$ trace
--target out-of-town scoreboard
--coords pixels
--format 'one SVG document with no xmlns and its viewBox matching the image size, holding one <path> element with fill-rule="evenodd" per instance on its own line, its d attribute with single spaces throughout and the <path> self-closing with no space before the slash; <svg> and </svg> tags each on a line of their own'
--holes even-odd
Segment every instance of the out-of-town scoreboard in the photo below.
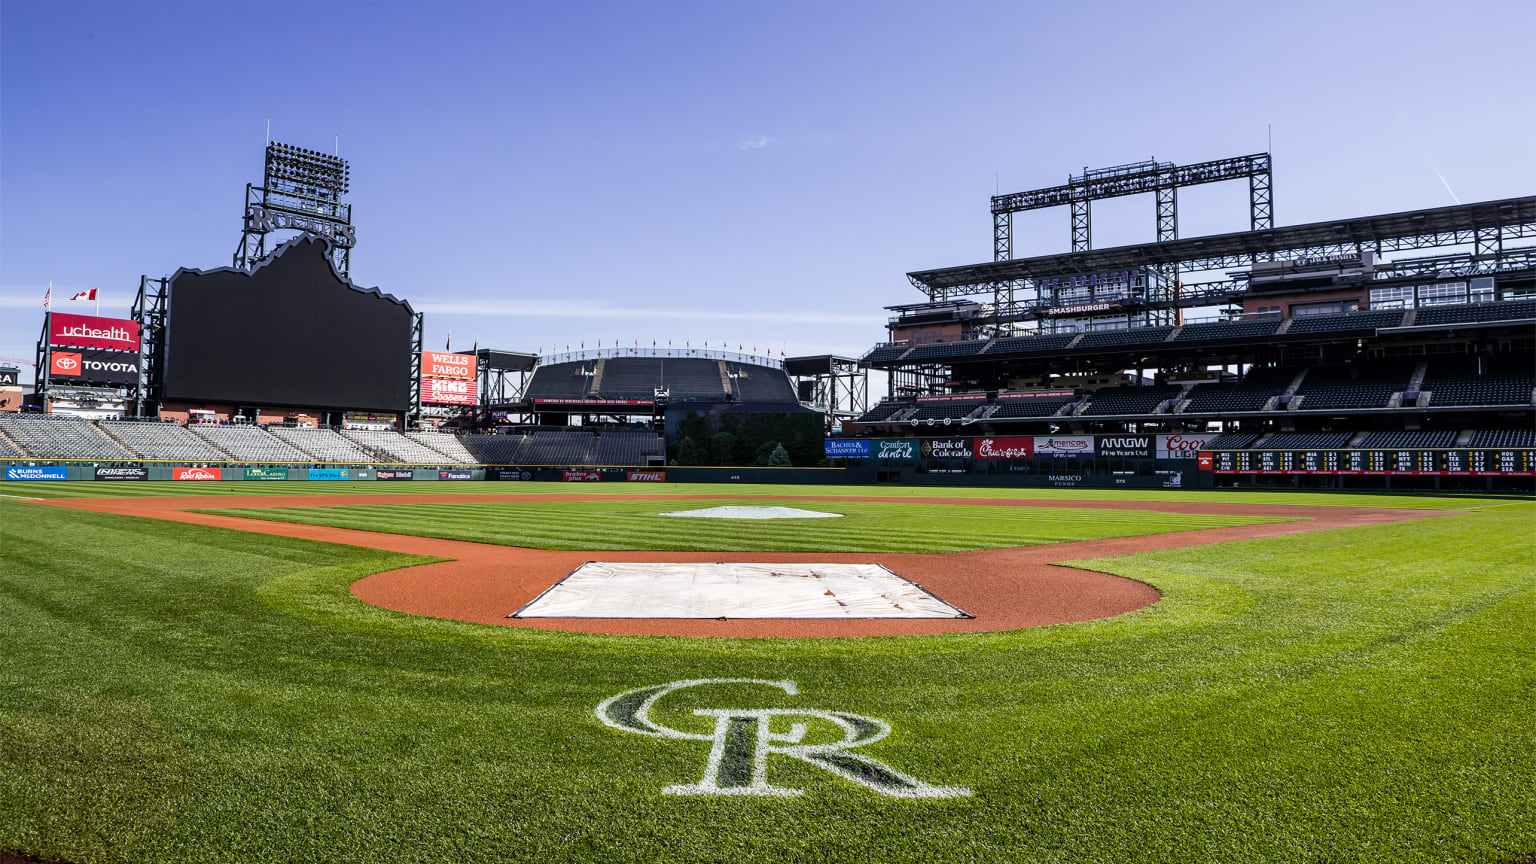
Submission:
<svg viewBox="0 0 1536 864">
<path fill-rule="evenodd" d="M 1536 449 L 1513 448 L 1509 449 L 1447 449 L 1218 451 L 1200 454 L 1200 467 L 1221 474 L 1379 475 L 1428 476 L 1530 476 L 1536 473 Z"/>
</svg>

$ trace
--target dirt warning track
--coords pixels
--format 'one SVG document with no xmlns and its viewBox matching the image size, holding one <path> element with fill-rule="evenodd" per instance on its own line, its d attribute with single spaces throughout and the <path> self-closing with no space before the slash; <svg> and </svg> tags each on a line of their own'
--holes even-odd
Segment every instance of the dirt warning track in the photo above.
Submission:
<svg viewBox="0 0 1536 864">
<path fill-rule="evenodd" d="M 970 552 L 935 554 L 868 553 L 551 551 L 193 513 L 192 509 L 324 507 L 380 504 L 572 501 L 719 500 L 722 495 L 517 495 L 441 494 L 435 495 L 341 495 L 56 499 L 47 505 L 151 518 L 452 559 L 369 576 L 353 584 L 350 593 L 366 603 L 406 613 L 494 625 L 592 633 L 732 637 L 826 637 L 928 634 L 969 631 L 998 631 L 1108 617 L 1148 606 L 1161 597 L 1157 590 L 1142 582 L 1052 563 L 1440 516 L 1452 512 L 1327 506 L 964 498 L 913 498 L 829 496 L 747 496 L 759 500 L 838 501 L 1121 510 L 1291 518 L 1297 521 Z M 879 563 L 975 617 L 967 619 L 794 620 L 786 619 L 510 619 L 506 617 L 586 561 L 614 562 Z"/>
</svg>

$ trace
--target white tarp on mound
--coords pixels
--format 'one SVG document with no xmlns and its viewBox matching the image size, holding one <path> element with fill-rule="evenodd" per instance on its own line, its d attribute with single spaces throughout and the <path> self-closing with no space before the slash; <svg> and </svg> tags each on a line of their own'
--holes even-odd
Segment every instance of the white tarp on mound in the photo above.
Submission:
<svg viewBox="0 0 1536 864">
<path fill-rule="evenodd" d="M 962 612 L 877 564 L 659 563 L 616 563 L 588 562 L 510 617 L 651 618 L 772 618 L 795 619 L 940 618 L 968 617 Z"/>
<path fill-rule="evenodd" d="M 698 518 L 752 519 L 838 518 L 843 514 L 807 510 L 777 506 L 720 506 L 695 510 L 664 512 L 663 516 Z"/>
</svg>

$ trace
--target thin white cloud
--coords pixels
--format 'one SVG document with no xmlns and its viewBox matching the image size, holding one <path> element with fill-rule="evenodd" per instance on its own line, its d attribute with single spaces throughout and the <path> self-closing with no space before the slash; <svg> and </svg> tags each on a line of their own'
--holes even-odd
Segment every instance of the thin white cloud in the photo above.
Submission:
<svg viewBox="0 0 1536 864">
<path fill-rule="evenodd" d="M 705 320 L 872 326 L 883 327 L 885 320 L 882 315 L 814 311 L 784 312 L 752 311 L 735 312 L 719 310 L 655 307 L 626 307 L 597 302 L 447 300 L 413 303 L 413 308 L 430 315 L 461 315 L 482 317 L 580 318 L 667 320 Z"/>
<path fill-rule="evenodd" d="M 738 144 L 738 149 L 744 151 L 764 149 L 769 147 L 777 143 L 777 139 L 767 136 L 752 135 L 743 137 Z"/>
</svg>

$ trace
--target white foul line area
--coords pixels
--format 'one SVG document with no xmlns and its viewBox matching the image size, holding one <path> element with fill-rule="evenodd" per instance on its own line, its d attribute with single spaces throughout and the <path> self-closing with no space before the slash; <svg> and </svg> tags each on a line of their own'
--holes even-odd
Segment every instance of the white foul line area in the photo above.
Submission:
<svg viewBox="0 0 1536 864">
<path fill-rule="evenodd" d="M 964 618 L 970 616 L 878 564 L 670 563 L 625 563 L 587 562 L 509 617 L 523 618 L 808 619 L 878 619 Z"/>
</svg>

